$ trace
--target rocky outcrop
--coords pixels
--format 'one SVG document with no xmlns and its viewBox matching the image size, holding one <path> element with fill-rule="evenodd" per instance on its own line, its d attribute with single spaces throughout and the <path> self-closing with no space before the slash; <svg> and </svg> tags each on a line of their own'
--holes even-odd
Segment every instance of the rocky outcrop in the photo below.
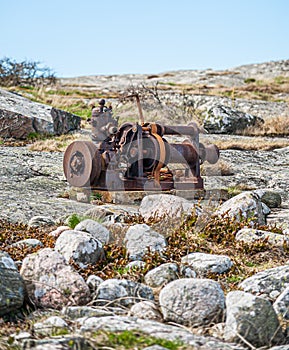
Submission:
<svg viewBox="0 0 289 350">
<path fill-rule="evenodd" d="M 265 121 L 260 118 L 247 113 L 242 112 L 227 106 L 220 105 L 216 105 L 207 111 L 203 126 L 209 133 L 220 134 L 239 134 L 248 127 L 263 123 Z"/>
<path fill-rule="evenodd" d="M 59 135 L 68 133 L 68 132 L 80 129 L 81 118 L 80 117 L 64 111 L 54 108 L 50 106 L 34 102 L 17 94 L 8 92 L 4 90 L 0 89 L 0 137 L 12 137 L 18 139 L 24 139 L 33 134 L 40 134 Z"/>
</svg>

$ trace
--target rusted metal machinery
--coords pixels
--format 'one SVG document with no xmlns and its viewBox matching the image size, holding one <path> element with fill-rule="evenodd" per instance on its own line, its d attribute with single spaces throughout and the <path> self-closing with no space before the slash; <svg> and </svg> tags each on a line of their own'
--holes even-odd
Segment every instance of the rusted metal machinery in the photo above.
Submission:
<svg viewBox="0 0 289 350">
<path fill-rule="evenodd" d="M 194 122 L 187 126 L 169 126 L 158 123 L 145 123 L 138 97 L 136 96 L 140 114 L 140 123 L 126 123 L 118 127 L 117 122 L 112 116 L 111 110 L 101 110 L 92 115 L 92 141 L 76 141 L 69 145 L 65 152 L 63 163 L 65 176 L 70 185 L 74 187 L 90 187 L 94 189 L 108 191 L 138 191 L 161 190 L 166 191 L 174 189 L 185 190 L 203 189 L 203 180 L 200 174 L 200 166 L 205 160 L 214 165 L 219 159 L 219 151 L 216 145 L 205 146 L 199 142 L 199 128 Z M 164 135 L 170 135 L 187 136 L 186 140 L 181 143 L 168 143 Z M 170 164 L 182 164 L 182 170 L 170 169 Z"/>
</svg>

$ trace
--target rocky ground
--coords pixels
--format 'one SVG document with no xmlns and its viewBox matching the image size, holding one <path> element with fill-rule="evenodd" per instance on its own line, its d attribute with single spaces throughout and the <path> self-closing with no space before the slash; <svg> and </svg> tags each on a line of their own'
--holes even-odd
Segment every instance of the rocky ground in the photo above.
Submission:
<svg viewBox="0 0 289 350">
<path fill-rule="evenodd" d="M 217 165 L 203 164 L 201 171 L 206 186 L 201 198 L 187 199 L 177 196 L 156 194 L 130 203 L 126 193 L 118 196 L 119 205 L 102 203 L 90 192 L 88 197 L 79 192 L 78 201 L 71 200 L 72 192 L 63 175 L 63 152 L 32 151 L 30 146 L 15 147 L 4 142 L 0 145 L 0 213 L 0 284 L 0 349 L 135 349 L 160 350 L 171 349 L 224 350 L 263 349 L 288 350 L 289 269 L 288 264 L 289 201 L 288 182 L 289 147 L 280 147 L 287 137 L 271 138 L 258 137 L 258 142 L 267 144 L 272 141 L 279 147 L 246 147 L 256 141 L 250 137 L 233 135 L 201 134 L 201 141 L 206 144 L 213 142 L 220 144 L 231 142 L 231 146 L 222 147 Z M 167 72 L 156 75 L 136 75 L 85 77 L 61 80 L 61 87 L 71 91 L 77 88 L 83 92 L 94 91 L 113 100 L 132 84 L 158 83 L 163 101 L 179 104 L 183 89 L 191 93 L 190 98 L 198 111 L 206 111 L 217 105 L 229 107 L 264 119 L 288 116 L 288 93 L 289 60 L 240 67 L 216 72 L 211 70 Z M 81 97 L 86 105 L 91 98 Z M 72 92 L 74 101 L 81 99 Z M 91 199 L 91 203 L 83 203 L 83 199 Z M 71 214 L 78 220 L 73 224 Z"/>
</svg>

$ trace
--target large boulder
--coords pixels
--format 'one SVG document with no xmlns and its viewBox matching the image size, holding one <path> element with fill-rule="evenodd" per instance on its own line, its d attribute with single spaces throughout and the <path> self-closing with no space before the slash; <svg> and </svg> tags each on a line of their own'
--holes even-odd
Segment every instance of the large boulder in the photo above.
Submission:
<svg viewBox="0 0 289 350">
<path fill-rule="evenodd" d="M 189 326 L 202 326 L 212 322 L 217 323 L 221 321 L 222 319 L 225 306 L 225 297 L 220 285 L 220 284 L 215 281 L 208 279 L 201 279 L 186 278 L 173 281 L 166 285 L 160 292 L 159 299 L 161 310 L 166 321 L 170 321 Z"/>
<path fill-rule="evenodd" d="M 13 137 L 19 139 L 24 139 L 30 134 L 40 133 L 39 134 L 61 135 L 75 130 L 80 129 L 81 118 L 80 117 L 59 109 L 54 108 L 50 106 L 34 102 L 17 94 L 8 92 L 4 90 L 0 89 L 0 137 Z"/>
<path fill-rule="evenodd" d="M 243 339 L 253 346 L 257 348 L 274 344 L 278 344 L 284 342 L 284 337 L 276 314 L 271 303 L 267 300 L 241 291 L 232 291 L 234 292 L 229 292 L 226 298 L 226 323 L 224 333 L 225 340 L 232 342 L 239 342 Z"/>
<path fill-rule="evenodd" d="M 82 305 L 86 303 L 90 300 L 90 293 L 89 288 L 82 277 L 66 262 L 64 257 L 57 252 L 50 248 L 44 248 L 33 254 L 26 256 L 23 261 L 20 272 L 24 280 L 29 299 L 38 307 L 51 308 L 59 309 L 68 304 L 75 303 L 73 304 Z"/>
<path fill-rule="evenodd" d="M 72 259 L 76 264 L 82 268 L 86 267 L 90 264 L 94 264 L 99 261 L 104 259 L 104 251 L 101 242 L 88 233 L 74 230 L 69 230 L 62 232 L 56 241 L 55 246 L 55 250 L 62 254 L 68 263 Z"/>
<path fill-rule="evenodd" d="M 262 203 L 260 198 L 258 194 L 257 194 L 252 191 L 247 191 L 233 197 L 225 202 L 220 206 L 216 212 L 216 215 L 220 216 L 228 214 L 230 217 L 234 217 L 239 220 L 242 218 L 251 219 L 256 221 L 263 226 L 266 222 L 266 215 L 270 214 L 270 209 L 263 203 Z"/>
<path fill-rule="evenodd" d="M 18 271 L 16 266 L 13 260 L 7 253 L 0 251 L 0 317 L 12 311 L 14 311 L 22 306 L 24 299 L 24 283 L 22 278 Z"/>
<path fill-rule="evenodd" d="M 216 105 L 209 109 L 204 120 L 204 127 L 209 133 L 224 134 L 237 134 L 241 132 L 248 127 L 265 122 L 262 118 L 254 116 L 250 114 L 242 112 L 230 107 L 222 105 Z"/>
</svg>

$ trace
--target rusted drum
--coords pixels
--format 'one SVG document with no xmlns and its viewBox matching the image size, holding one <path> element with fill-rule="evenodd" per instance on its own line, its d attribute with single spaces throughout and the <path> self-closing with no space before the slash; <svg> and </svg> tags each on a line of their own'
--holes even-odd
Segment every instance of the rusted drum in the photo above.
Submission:
<svg viewBox="0 0 289 350">
<path fill-rule="evenodd" d="M 216 164 L 220 156 L 220 152 L 218 147 L 216 145 L 212 144 L 205 146 L 206 152 L 206 160 L 211 164 Z"/>
<path fill-rule="evenodd" d="M 91 142 L 87 141 L 75 141 L 67 147 L 64 156 L 63 163 L 64 173 L 66 178 L 70 185 L 77 187 L 87 187 L 92 185 L 96 182 L 99 177 L 101 170 L 101 156 L 95 144 Z"/>
</svg>

